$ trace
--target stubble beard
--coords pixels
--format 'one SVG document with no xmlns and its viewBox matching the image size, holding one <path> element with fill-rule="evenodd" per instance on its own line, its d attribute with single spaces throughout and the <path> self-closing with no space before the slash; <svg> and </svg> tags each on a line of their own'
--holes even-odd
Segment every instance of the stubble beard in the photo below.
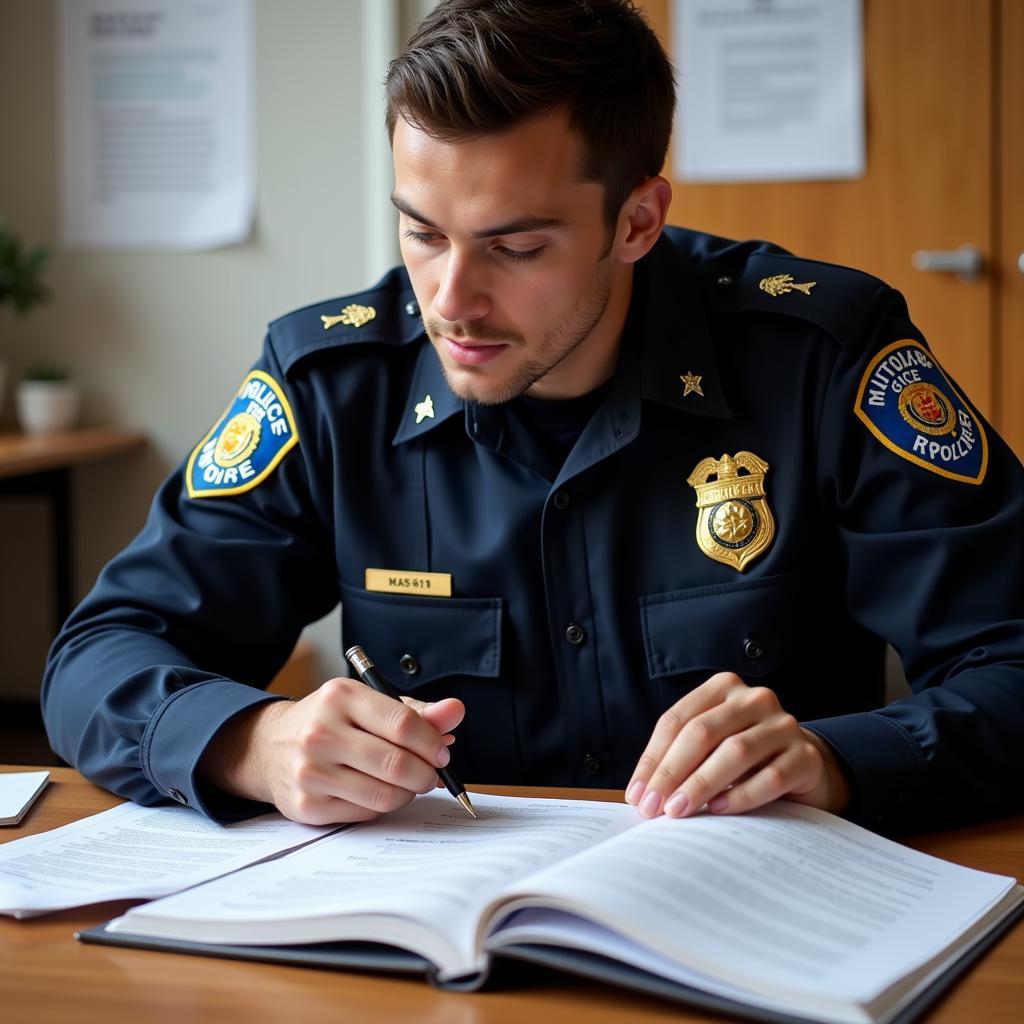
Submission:
<svg viewBox="0 0 1024 1024">
<path fill-rule="evenodd" d="M 445 334 L 458 340 L 461 331 L 454 331 L 443 322 L 435 319 L 424 319 L 425 328 L 438 353 L 445 378 L 450 389 L 461 399 L 483 405 L 500 405 L 518 397 L 548 374 L 590 337 L 592 331 L 603 317 L 611 296 L 611 260 L 606 258 L 599 262 L 576 304 L 561 317 L 545 334 L 536 357 L 525 361 L 505 379 L 492 381 L 453 370 L 439 354 Z M 524 343 L 521 335 L 508 332 L 502 334 L 484 329 L 474 328 L 473 336 L 480 340 L 501 341 L 520 348 Z"/>
</svg>

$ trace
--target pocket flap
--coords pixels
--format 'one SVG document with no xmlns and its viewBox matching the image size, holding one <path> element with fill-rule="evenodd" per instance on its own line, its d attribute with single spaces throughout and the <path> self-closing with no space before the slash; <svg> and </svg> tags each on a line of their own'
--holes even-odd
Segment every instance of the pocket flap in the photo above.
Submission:
<svg viewBox="0 0 1024 1024">
<path fill-rule="evenodd" d="M 732 583 L 649 595 L 640 598 L 641 619 L 649 674 L 654 678 L 696 671 L 732 671 L 744 678 L 764 676 L 774 671 L 792 657 L 798 642 L 802 575 L 796 572 Z"/>
<path fill-rule="evenodd" d="M 346 647 L 359 644 L 387 678 L 399 689 L 410 690 L 440 678 L 450 676 L 497 677 L 501 671 L 501 626 L 503 603 L 502 598 L 440 598 L 374 593 L 342 584 L 343 639 Z"/>
</svg>

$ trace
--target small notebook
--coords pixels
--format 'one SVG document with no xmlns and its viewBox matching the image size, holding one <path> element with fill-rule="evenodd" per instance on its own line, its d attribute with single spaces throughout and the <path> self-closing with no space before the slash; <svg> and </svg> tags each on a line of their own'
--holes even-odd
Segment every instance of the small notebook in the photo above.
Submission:
<svg viewBox="0 0 1024 1024">
<path fill-rule="evenodd" d="M 28 810 L 48 783 L 50 773 L 47 771 L 0 773 L 0 826 L 15 825 L 19 824 Z"/>
</svg>

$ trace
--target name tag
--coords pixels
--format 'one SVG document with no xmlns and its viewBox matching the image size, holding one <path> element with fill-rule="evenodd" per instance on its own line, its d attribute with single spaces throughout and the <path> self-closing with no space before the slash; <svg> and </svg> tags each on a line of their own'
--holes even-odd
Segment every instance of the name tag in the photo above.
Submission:
<svg viewBox="0 0 1024 1024">
<path fill-rule="evenodd" d="M 365 590 L 386 593 L 414 593 L 422 596 L 451 597 L 452 576 L 448 573 L 434 573 L 369 568 L 365 569 Z"/>
</svg>

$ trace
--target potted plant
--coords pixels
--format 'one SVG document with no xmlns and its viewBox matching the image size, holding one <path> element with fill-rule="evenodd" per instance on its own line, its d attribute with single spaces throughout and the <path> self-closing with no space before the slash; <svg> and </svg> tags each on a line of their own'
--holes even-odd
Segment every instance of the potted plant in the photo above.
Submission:
<svg viewBox="0 0 1024 1024">
<path fill-rule="evenodd" d="M 30 435 L 43 435 L 67 429 L 74 425 L 77 417 L 79 401 L 79 390 L 76 384 L 70 380 L 66 368 L 51 364 L 41 364 L 27 369 L 18 385 L 16 393 L 16 408 L 19 422 L 24 433 Z"/>
<path fill-rule="evenodd" d="M 78 388 L 70 381 L 67 369 L 51 364 L 33 366 L 24 374 L 16 395 L 17 418 L 26 434 L 44 434 L 68 428 L 76 420 L 78 404 Z M 50 299 L 50 290 L 43 280 L 50 257 L 48 250 L 41 246 L 26 248 L 4 222 L 0 220 L 0 307 L 10 306 L 15 315 L 23 316 Z M 2 405 L 7 372 L 5 362 L 0 358 L 0 408 Z"/>
</svg>

